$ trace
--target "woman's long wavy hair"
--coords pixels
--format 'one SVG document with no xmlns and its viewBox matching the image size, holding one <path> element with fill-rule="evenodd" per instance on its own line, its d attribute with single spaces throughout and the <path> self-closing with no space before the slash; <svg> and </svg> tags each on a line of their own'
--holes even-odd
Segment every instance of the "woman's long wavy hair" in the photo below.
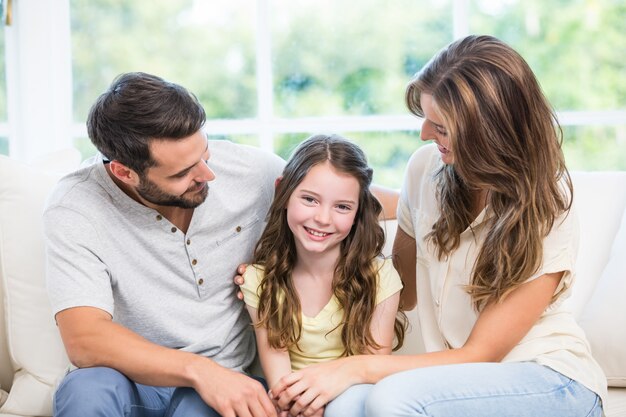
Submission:
<svg viewBox="0 0 626 417">
<path fill-rule="evenodd" d="M 447 256 L 459 246 L 461 233 L 473 222 L 472 201 L 478 190 L 487 190 L 487 209 L 492 216 L 473 270 L 470 284 L 467 288 L 476 309 L 480 310 L 489 303 L 499 301 L 533 275 L 542 264 L 543 242 L 558 216 L 570 210 L 573 192 L 571 179 L 565 165 L 562 149 L 562 130 L 531 69 L 521 56 L 506 44 L 491 36 L 468 36 L 449 45 L 432 58 L 407 86 L 405 103 L 413 114 L 424 117 L 419 98 L 422 93 L 431 94 L 446 127 L 455 163 L 443 167 L 436 175 L 441 214 L 427 237 L 435 246 L 440 260 Z"/>
<path fill-rule="evenodd" d="M 283 349 L 298 345 L 302 330 L 301 305 L 292 280 L 292 274 L 297 258 L 294 236 L 287 223 L 287 205 L 292 194 L 313 166 L 328 162 L 338 171 L 357 178 L 360 188 L 357 213 L 349 235 L 341 242 L 339 256 L 332 285 L 333 292 L 343 309 L 341 337 L 345 349 L 343 355 L 367 353 L 368 348 L 376 349 L 380 348 L 372 336 L 370 325 L 376 305 L 378 262 L 384 243 L 384 232 L 378 222 L 382 207 L 369 189 L 374 171 L 368 166 L 365 155 L 358 146 L 337 135 L 315 135 L 301 143 L 288 161 L 276 190 L 274 199 L 269 211 L 267 225 L 256 247 L 254 262 L 264 267 L 265 275 L 260 285 L 258 315 L 258 326 L 266 327 L 270 346 Z M 404 322 L 397 318 L 395 327 L 398 348 L 402 345 L 404 334 Z"/>
</svg>

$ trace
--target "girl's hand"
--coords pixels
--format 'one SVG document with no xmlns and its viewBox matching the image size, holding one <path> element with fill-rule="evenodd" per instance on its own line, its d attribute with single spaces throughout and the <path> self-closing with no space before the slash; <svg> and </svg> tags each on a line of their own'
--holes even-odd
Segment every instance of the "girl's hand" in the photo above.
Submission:
<svg viewBox="0 0 626 417">
<path fill-rule="evenodd" d="M 324 414 L 325 406 L 324 406 L 319 409 L 313 414 L 308 417 L 323 417 Z"/>
<path fill-rule="evenodd" d="M 301 415 L 307 417 L 317 416 L 327 403 L 331 401 L 352 385 L 360 382 L 356 373 L 358 357 L 341 358 L 333 361 L 308 366 L 304 369 L 291 373 L 281 378 L 271 389 L 271 397 L 281 410 L 288 410 L 291 416 Z"/>
</svg>

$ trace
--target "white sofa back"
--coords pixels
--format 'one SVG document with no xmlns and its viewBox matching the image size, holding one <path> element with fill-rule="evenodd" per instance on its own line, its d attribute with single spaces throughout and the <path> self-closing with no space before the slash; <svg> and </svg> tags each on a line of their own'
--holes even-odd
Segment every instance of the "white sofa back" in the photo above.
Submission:
<svg viewBox="0 0 626 417">
<path fill-rule="evenodd" d="M 28 166 L 0 155 L 0 358 L 0 415 L 38 416 L 51 415 L 51 399 L 52 387 L 62 375 L 68 361 L 48 304 L 44 279 L 44 249 L 42 233 L 42 212 L 46 197 L 60 176 L 78 166 L 81 157 L 76 149 L 68 149 L 47 155 Z M 8 399 L 5 392 L 10 390 Z"/>
<path fill-rule="evenodd" d="M 51 400 L 55 384 L 69 364 L 50 311 L 44 285 L 44 251 L 41 228 L 41 214 L 45 198 L 59 175 L 47 173 L 0 156 L 0 389 L 11 393 L 0 409 L 0 417 L 13 416 L 51 416 Z M 581 239 L 578 263 L 578 279 L 572 296 L 569 302 L 577 317 L 581 317 L 609 259 L 612 246 L 626 206 L 626 172 L 609 172 L 587 173 L 578 172 L 573 174 L 575 187 L 575 198 L 581 223 Z M 418 336 L 418 322 L 414 311 L 409 313 L 413 331 L 401 353 L 409 353 L 423 351 Z M 389 253 L 396 227 L 395 220 L 384 225 L 389 238 L 385 251 Z M 624 307 L 618 306 L 614 318 L 622 328 L 626 328 Z M 611 364 L 612 352 L 608 352 L 610 367 L 623 371 L 622 378 L 626 375 L 626 360 L 621 364 Z M 592 347 L 603 343 L 604 334 L 600 334 Z M 7 398 L 0 390 L 0 405 Z M 619 385 L 619 375 L 615 374 L 615 384 Z M 626 280 L 626 271 L 622 271 L 622 281 Z M 73 163 L 62 162 L 66 168 Z M 58 155 L 52 159 L 60 163 Z"/>
</svg>

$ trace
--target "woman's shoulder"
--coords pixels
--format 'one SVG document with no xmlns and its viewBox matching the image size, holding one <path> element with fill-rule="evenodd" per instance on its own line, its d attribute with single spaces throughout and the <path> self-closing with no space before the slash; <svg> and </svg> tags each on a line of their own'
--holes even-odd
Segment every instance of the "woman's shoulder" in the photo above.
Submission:
<svg viewBox="0 0 626 417">
<path fill-rule="evenodd" d="M 405 174 L 404 182 L 403 186 L 409 189 L 413 189 L 420 186 L 425 181 L 430 183 L 437 170 L 441 167 L 442 163 L 440 155 L 437 148 L 434 144 L 427 144 L 417 149 L 411 156 L 408 162 Z"/>
<path fill-rule="evenodd" d="M 429 168 L 431 169 L 441 164 L 441 159 L 439 155 L 438 149 L 434 143 L 430 143 L 419 147 L 419 148 L 414 151 L 409 160 L 408 165 L 409 169 L 413 171 L 418 170 L 425 170 Z"/>
<path fill-rule="evenodd" d="M 443 164 L 440 154 L 437 148 L 433 143 L 419 147 L 412 155 L 407 166 L 401 190 L 401 194 L 398 215 L 399 223 L 403 215 L 401 212 L 402 208 L 413 208 L 422 207 L 426 204 L 424 200 L 425 196 L 434 198 L 434 189 L 436 182 L 434 181 L 436 174 Z M 405 210 L 404 216 L 405 224 L 408 220 L 409 212 Z"/>
</svg>

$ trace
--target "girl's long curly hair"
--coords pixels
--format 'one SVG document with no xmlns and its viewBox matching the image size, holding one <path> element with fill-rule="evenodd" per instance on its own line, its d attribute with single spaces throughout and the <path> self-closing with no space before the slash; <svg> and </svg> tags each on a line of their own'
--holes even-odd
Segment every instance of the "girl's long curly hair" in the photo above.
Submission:
<svg viewBox="0 0 626 417">
<path fill-rule="evenodd" d="M 378 262 L 384 243 L 384 232 L 378 222 L 382 207 L 369 190 L 373 173 L 362 150 L 355 144 L 337 135 L 315 135 L 301 143 L 288 161 L 276 190 L 274 199 L 269 211 L 266 227 L 255 249 L 254 262 L 264 268 L 265 275 L 260 284 L 258 315 L 258 325 L 266 328 L 270 345 L 275 348 L 284 349 L 297 346 L 302 330 L 301 305 L 292 280 L 292 273 L 297 257 L 294 238 L 287 222 L 287 205 L 291 195 L 312 167 L 327 161 L 336 169 L 357 179 L 360 186 L 358 207 L 353 226 L 348 236 L 341 242 L 339 259 L 335 271 L 332 286 L 333 293 L 344 310 L 341 325 L 341 337 L 344 347 L 343 356 L 365 353 L 371 348 L 376 349 L 380 348 L 372 336 L 370 326 L 376 305 Z M 404 322 L 400 314 L 394 325 L 398 349 L 404 340 Z"/>
<path fill-rule="evenodd" d="M 440 260 L 459 247 L 461 233 L 472 223 L 472 197 L 479 190 L 487 190 L 487 209 L 491 216 L 473 271 L 468 291 L 478 311 L 488 303 L 500 300 L 535 274 L 542 262 L 544 240 L 558 216 L 570 210 L 573 192 L 571 180 L 565 165 L 562 149 L 562 132 L 555 115 L 531 69 L 521 56 L 506 44 L 491 36 L 469 36 L 451 44 L 433 57 L 408 85 L 406 92 L 406 103 L 411 112 L 424 117 L 419 97 L 423 93 L 431 94 L 446 125 L 455 163 L 443 167 L 436 175 L 441 213 L 427 238 L 435 245 Z"/>
</svg>

